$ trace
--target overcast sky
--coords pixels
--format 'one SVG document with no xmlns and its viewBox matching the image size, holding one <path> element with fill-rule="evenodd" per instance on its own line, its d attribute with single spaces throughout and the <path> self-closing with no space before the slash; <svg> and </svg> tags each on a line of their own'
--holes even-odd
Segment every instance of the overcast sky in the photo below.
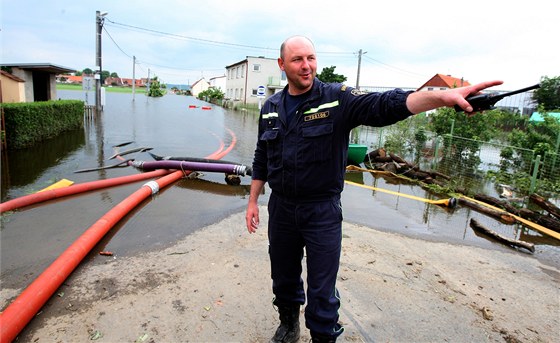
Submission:
<svg viewBox="0 0 560 343">
<path fill-rule="evenodd" d="M 107 12 L 102 37 L 103 69 L 131 78 L 133 71 L 132 55 L 137 57 L 136 78 L 147 77 L 148 70 L 166 83 L 191 84 L 202 77 L 208 79 L 225 74 L 225 67 L 251 56 L 278 57 L 279 46 L 285 38 L 297 34 L 306 35 L 314 41 L 318 57 L 318 73 L 325 67 L 336 66 L 335 72 L 346 76 L 348 86 L 356 84 L 359 49 L 363 52 L 359 86 L 419 87 L 436 73 L 448 74 L 475 83 L 487 80 L 499 79 L 505 81 L 500 90 L 513 90 L 538 83 L 542 76 L 560 77 L 560 54 L 558 13 L 551 0 L 536 0 L 520 2 L 481 0 L 466 1 L 436 0 L 367 1 L 297 0 L 271 1 L 223 0 L 219 1 L 143 0 L 128 1 L 120 0 L 1 0 L 1 33 L 2 63 L 51 63 L 79 70 L 95 67 L 95 10 Z"/>
</svg>

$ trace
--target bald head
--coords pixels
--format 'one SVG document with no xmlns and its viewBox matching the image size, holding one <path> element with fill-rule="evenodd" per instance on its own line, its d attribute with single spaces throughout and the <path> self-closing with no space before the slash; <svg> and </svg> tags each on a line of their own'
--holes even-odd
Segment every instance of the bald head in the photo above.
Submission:
<svg viewBox="0 0 560 343">
<path fill-rule="evenodd" d="M 299 35 L 293 36 L 292 36 L 288 38 L 281 44 L 280 51 L 280 58 L 284 60 L 286 49 L 291 49 L 293 46 L 308 45 L 314 50 L 314 45 L 312 41 L 308 38 L 304 36 Z"/>
<path fill-rule="evenodd" d="M 280 58 L 278 58 L 278 64 L 281 70 L 284 71 L 288 82 L 288 91 L 290 95 L 295 95 L 302 94 L 312 88 L 316 73 L 317 63 L 314 45 L 309 38 L 302 36 L 292 36 L 284 41 L 281 46 L 280 53 Z"/>
</svg>

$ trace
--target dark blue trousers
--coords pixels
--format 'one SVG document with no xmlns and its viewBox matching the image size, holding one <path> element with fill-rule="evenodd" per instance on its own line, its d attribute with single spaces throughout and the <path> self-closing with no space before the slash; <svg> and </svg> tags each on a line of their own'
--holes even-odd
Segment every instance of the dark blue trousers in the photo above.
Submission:
<svg viewBox="0 0 560 343">
<path fill-rule="evenodd" d="M 312 332 L 336 337 L 342 333 L 342 327 L 338 324 L 340 301 L 336 283 L 341 251 L 342 227 L 342 213 L 340 197 L 319 201 L 308 202 L 286 199 L 272 192 L 268 205 L 269 217 L 268 233 L 269 239 L 269 252 L 271 264 L 271 274 L 273 282 L 274 304 L 278 306 L 287 306 L 295 304 L 304 305 L 306 299 L 302 277 L 302 263 L 305 247 L 307 267 L 307 305 L 305 309 L 305 315 L 306 325 Z"/>
</svg>

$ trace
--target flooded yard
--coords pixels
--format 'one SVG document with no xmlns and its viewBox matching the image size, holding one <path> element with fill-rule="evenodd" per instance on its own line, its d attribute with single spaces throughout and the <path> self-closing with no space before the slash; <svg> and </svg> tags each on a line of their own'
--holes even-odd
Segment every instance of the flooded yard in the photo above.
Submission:
<svg viewBox="0 0 560 343">
<path fill-rule="evenodd" d="M 85 173 L 74 173 L 80 169 L 101 167 L 117 162 L 108 158 L 115 153 L 114 145 L 133 141 L 121 150 L 137 147 L 150 147 L 156 155 L 204 157 L 219 149 L 222 141 L 227 148 L 233 141 L 230 130 L 237 138 L 232 151 L 223 159 L 250 165 L 256 140 L 258 114 L 228 110 L 212 105 L 210 110 L 202 110 L 207 104 L 191 97 L 170 95 L 159 98 L 149 98 L 137 95 L 134 102 L 130 94 L 107 93 L 107 103 L 101 117 L 86 121 L 83 129 L 66 133 L 32 148 L 10 152 L 2 159 L 2 202 L 35 192 L 63 178 L 80 183 L 142 173 L 131 167 L 112 168 Z M 251 178 L 242 176 L 240 186 L 227 185 L 222 174 L 205 172 L 196 179 L 184 178 L 144 201 L 115 226 L 88 257 L 86 263 L 103 263 L 96 253 L 105 249 L 121 256 L 133 255 L 165 247 L 199 229 L 245 209 Z M 1 243 L 1 274 L 4 287 L 25 287 L 82 233 L 108 211 L 148 181 L 140 181 L 54 200 L 2 214 Z M 531 231 L 524 231 L 521 227 L 504 225 L 462 206 L 452 209 L 346 184 L 342 199 L 345 221 L 418 238 L 509 251 L 514 250 L 475 233 L 468 225 L 472 217 L 501 234 L 536 244 L 535 257 L 549 263 L 560 265 L 560 242 Z M 381 177 L 374 177 L 369 173 L 348 173 L 346 177 L 351 181 L 424 198 L 434 198 L 420 187 Z M 66 99 L 84 99 L 84 93 L 75 91 L 59 91 L 59 97 Z M 139 160 L 153 160 L 147 151 L 125 156 Z M 266 204 L 269 192 L 268 187 L 259 202 Z M 239 233 L 246 231 L 244 222 L 238 222 Z M 519 249 L 518 254 L 528 254 Z"/>
</svg>

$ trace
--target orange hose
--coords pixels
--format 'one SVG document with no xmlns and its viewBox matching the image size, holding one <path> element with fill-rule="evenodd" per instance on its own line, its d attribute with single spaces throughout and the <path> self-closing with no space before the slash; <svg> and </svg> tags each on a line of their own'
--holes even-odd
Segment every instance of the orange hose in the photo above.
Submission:
<svg viewBox="0 0 560 343">
<path fill-rule="evenodd" d="M 168 174 L 172 171 L 168 170 L 155 170 L 155 171 L 103 180 L 98 180 L 84 183 L 76 184 L 67 187 L 43 191 L 44 192 L 35 193 L 27 195 L 1 203 L 0 204 L 0 213 L 1 213 L 28 206 L 42 202 L 67 196 L 86 192 L 115 186 L 161 176 Z M 222 139 L 220 142 L 220 146 L 212 155 L 217 154 L 223 151 L 225 144 Z M 119 155 L 118 158 L 123 159 Z"/>
<path fill-rule="evenodd" d="M 146 179 L 165 175 L 171 172 L 168 170 L 156 170 L 154 171 L 132 175 L 103 180 L 98 180 L 84 183 L 76 184 L 70 186 L 31 194 L 10 200 L 0 204 L 0 213 L 46 201 L 67 196 L 94 190 L 105 188 Z"/>
<path fill-rule="evenodd" d="M 135 207 L 148 197 L 155 192 L 152 187 L 155 181 L 160 189 L 190 173 L 178 170 L 152 182 L 151 186 L 146 184 L 114 207 L 89 228 L 71 245 L 12 302 L 0 315 L 0 343 L 12 342 L 20 332 L 29 322 L 91 250 L 103 237 L 108 231 Z M 231 151 L 236 143 L 236 135 L 228 129 L 233 138 L 229 147 L 225 151 L 223 142 L 218 150 L 207 158 L 220 159 Z"/>
</svg>

